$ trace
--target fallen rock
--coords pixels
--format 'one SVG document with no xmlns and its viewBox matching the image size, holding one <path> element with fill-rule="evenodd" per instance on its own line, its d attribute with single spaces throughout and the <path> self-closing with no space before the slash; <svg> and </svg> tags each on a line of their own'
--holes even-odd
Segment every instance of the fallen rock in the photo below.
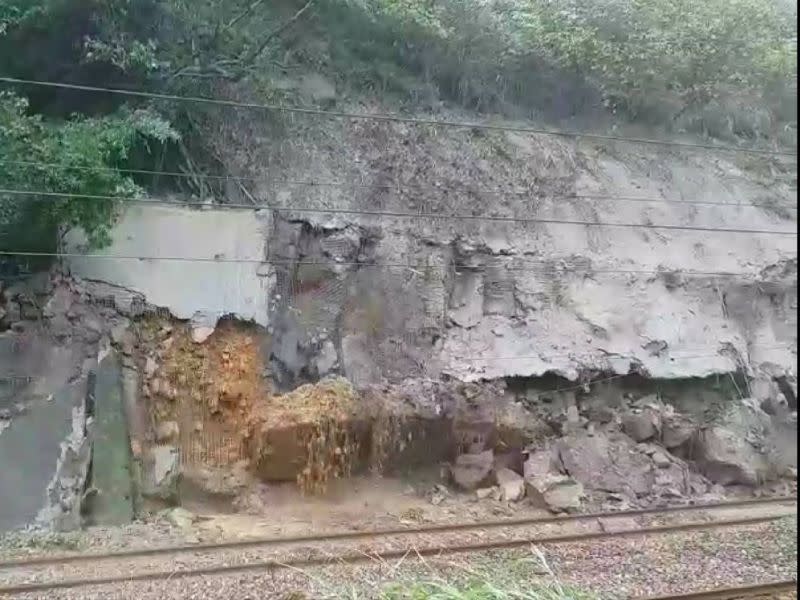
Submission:
<svg viewBox="0 0 800 600">
<path fill-rule="evenodd" d="M 662 497 L 678 499 L 684 497 L 681 491 L 674 487 L 668 487 L 661 491 Z"/>
<path fill-rule="evenodd" d="M 508 502 L 516 502 L 522 499 L 525 494 L 525 482 L 522 476 L 515 472 L 509 469 L 501 469 L 495 473 L 498 486 L 501 491 L 501 499 Z"/>
<path fill-rule="evenodd" d="M 168 501 L 173 501 L 177 500 L 179 493 L 178 489 L 181 475 L 178 449 L 170 445 L 153 446 L 147 454 L 144 461 L 144 469 L 142 485 L 142 496 L 156 498 Z"/>
<path fill-rule="evenodd" d="M 166 421 L 158 424 L 155 433 L 157 442 L 161 443 L 173 441 L 179 436 L 179 427 L 177 422 L 173 421 Z"/>
<path fill-rule="evenodd" d="M 235 497 L 241 495 L 243 491 L 252 486 L 254 482 L 248 470 L 248 461 L 238 461 L 232 465 L 221 468 L 207 466 L 193 467 L 184 469 L 182 473 L 182 484 L 195 488 L 203 493 L 218 496 Z"/>
<path fill-rule="evenodd" d="M 641 528 L 635 519 L 631 517 L 615 517 L 602 517 L 598 518 L 599 525 L 604 532 L 613 533 L 623 531 L 633 531 Z"/>
<path fill-rule="evenodd" d="M 656 467 L 663 469 L 669 468 L 672 463 L 668 456 L 662 452 L 656 451 L 651 455 L 651 459 L 652 459 Z"/>
<path fill-rule="evenodd" d="M 592 406 L 587 411 L 587 416 L 590 420 L 601 424 L 611 423 L 615 417 L 615 413 L 614 409 L 606 405 L 601 404 Z"/>
<path fill-rule="evenodd" d="M 556 453 L 550 449 L 546 449 L 531 453 L 523 466 L 523 478 L 528 479 L 534 477 L 542 477 L 551 474 L 557 474 L 558 470 L 557 466 L 558 460 Z"/>
<path fill-rule="evenodd" d="M 681 415 L 674 414 L 667 416 L 662 416 L 661 427 L 661 442 L 665 448 L 672 450 L 682 446 L 690 440 L 696 430 L 696 426 L 688 418 Z"/>
<path fill-rule="evenodd" d="M 593 436 L 582 434 L 571 435 L 560 439 L 556 442 L 555 449 L 565 472 L 589 490 L 619 493 L 631 498 L 648 494 L 652 491 L 653 483 L 652 463 L 649 457 L 637 451 L 631 438 L 624 434 L 596 432 Z"/>
<path fill-rule="evenodd" d="M 111 339 L 114 344 L 118 346 L 122 345 L 125 335 L 128 330 L 128 324 L 125 322 L 116 325 L 111 329 L 110 334 Z"/>
<path fill-rule="evenodd" d="M 191 335 L 192 340 L 194 343 L 201 344 L 204 342 L 215 332 L 215 327 L 199 326 L 197 327 L 193 327 Z"/>
<path fill-rule="evenodd" d="M 468 491 L 472 491 L 482 487 L 493 484 L 493 477 L 494 455 L 493 451 L 489 450 L 480 453 L 472 454 L 463 454 L 457 457 L 455 463 L 451 468 L 451 475 L 455 483 L 462 489 Z"/>
<path fill-rule="evenodd" d="M 158 366 L 156 361 L 151 357 L 147 357 L 145 363 L 144 372 L 145 370 L 145 375 L 149 378 L 153 377 L 156 371 Z"/>
<path fill-rule="evenodd" d="M 493 496 L 496 490 L 496 487 L 489 487 L 487 488 L 479 488 L 476 492 L 476 496 L 478 500 L 484 500 Z"/>
<path fill-rule="evenodd" d="M 658 434 L 660 422 L 657 412 L 647 409 L 639 413 L 633 413 L 625 415 L 622 420 L 623 430 L 628 435 L 637 442 L 641 442 L 652 439 Z"/>
<path fill-rule="evenodd" d="M 549 510 L 553 512 L 563 512 L 580 508 L 581 500 L 584 495 L 584 490 L 582 484 L 568 476 L 551 474 L 546 476 L 527 479 L 525 481 L 526 492 L 535 505 Z"/>
<path fill-rule="evenodd" d="M 712 481 L 722 485 L 741 484 L 755 487 L 759 481 L 759 472 L 763 472 L 766 466 L 764 459 L 743 437 L 721 426 L 715 426 L 698 432 L 693 441 L 693 446 L 695 450 L 695 460 L 702 473 Z"/>
<path fill-rule="evenodd" d="M 760 402 L 760 408 L 767 414 L 773 416 L 788 414 L 789 410 L 788 402 L 784 394 L 778 392 L 778 393 L 765 399 Z"/>
<path fill-rule="evenodd" d="M 167 510 L 162 513 L 163 518 L 174 527 L 185 530 L 191 528 L 195 519 L 195 515 L 186 509 L 180 507 L 176 507 Z"/>
</svg>

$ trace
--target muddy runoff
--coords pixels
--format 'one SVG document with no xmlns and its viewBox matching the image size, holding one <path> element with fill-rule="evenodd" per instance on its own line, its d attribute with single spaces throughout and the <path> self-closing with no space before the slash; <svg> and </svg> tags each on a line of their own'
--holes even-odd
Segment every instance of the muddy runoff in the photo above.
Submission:
<svg viewBox="0 0 800 600">
<path fill-rule="evenodd" d="M 264 331 L 235 321 L 222 322 L 210 337 L 198 344 L 187 327 L 153 320 L 138 324 L 137 360 L 143 373 L 141 399 L 150 426 L 144 440 L 134 440 L 143 448 L 145 471 L 172 474 L 163 481 L 151 476 L 147 494 L 165 499 L 176 496 L 178 482 L 212 495 L 236 495 L 252 481 L 277 482 L 294 481 L 305 494 L 323 494 L 333 480 L 367 472 L 386 474 L 452 461 L 460 452 L 522 448 L 535 437 L 541 422 L 506 398 L 501 388 L 487 385 L 414 379 L 397 384 L 354 387 L 345 377 L 330 377 L 285 393 L 275 393 L 266 360 L 270 339 Z M 156 465 L 160 456 L 175 461 L 176 465 Z"/>
</svg>

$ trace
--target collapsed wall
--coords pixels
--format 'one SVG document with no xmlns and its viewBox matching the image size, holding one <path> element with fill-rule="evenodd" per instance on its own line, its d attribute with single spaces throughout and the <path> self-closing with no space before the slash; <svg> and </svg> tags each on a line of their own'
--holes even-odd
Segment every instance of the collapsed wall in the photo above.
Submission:
<svg viewBox="0 0 800 600">
<path fill-rule="evenodd" d="M 505 405 L 524 426 L 507 449 L 529 447 L 555 435 L 601 450 L 611 445 L 624 455 L 632 444 L 660 444 L 678 461 L 690 461 L 711 481 L 740 483 L 778 474 L 797 460 L 772 457 L 762 441 L 796 428 L 797 236 L 734 231 L 740 229 L 780 232 L 795 229 L 793 166 L 774 159 L 609 143 L 565 142 L 544 136 L 447 130 L 383 123 L 287 124 L 284 144 L 264 145 L 260 124 L 235 118 L 221 124 L 247 150 L 225 166 L 253 178 L 252 196 L 270 207 L 197 209 L 140 204 L 126 208 L 106 249 L 64 261 L 73 289 L 90 311 L 56 289 L 48 323 L 59 346 L 70 346 L 78 332 L 89 337 L 96 361 L 99 346 L 113 346 L 122 358 L 122 400 L 131 437 L 132 470 L 141 470 L 141 493 L 174 502 L 182 475 L 219 494 L 239 487 L 257 472 L 269 479 L 280 460 L 266 460 L 265 449 L 292 439 L 279 453 L 291 465 L 283 476 L 296 479 L 308 466 L 319 479 L 293 429 L 282 439 L 274 418 L 294 419 L 292 410 L 264 414 L 264 408 L 327 405 L 330 389 L 312 385 L 329 377 L 344 376 L 353 391 L 333 394 L 352 403 L 341 415 L 347 439 L 358 439 L 359 468 L 378 462 L 385 430 L 373 424 L 400 415 L 445 444 L 427 453 L 430 460 L 452 460 L 464 449 L 452 417 L 443 425 L 436 410 L 464 406 L 490 450 L 499 452 L 496 417 L 481 412 Z M 5 292 L 0 328 L 24 329 L 32 306 L 21 294 Z M 694 426 L 680 429 L 681 445 L 667 446 L 673 409 Z M 409 462 L 426 445 L 422 443 L 388 453 Z M 562 476 L 573 476 L 565 448 L 554 449 Z M 70 254 L 83 252 L 85 240 L 73 232 L 65 241 Z M 688 453 L 682 445 L 702 438 L 706 458 Z M 353 404 L 371 419 L 369 428 L 349 417 Z M 309 416 L 306 430 L 320 436 L 319 423 Z M 732 384 L 723 394 L 708 390 L 720 381 Z M 753 443 L 740 447 L 744 421 Z M 300 185 L 309 175 L 330 185 Z M 626 419 L 650 434 L 631 434 Z M 316 450 L 345 452 L 348 443 Z M 393 406 L 383 417 L 368 411 Z M 347 471 L 337 457 L 332 472 Z M 387 438 L 402 437 L 391 424 Z"/>
<path fill-rule="evenodd" d="M 125 290 L 61 277 L 51 296 L 66 299 L 72 328 L 91 318 L 103 322 L 94 360 L 82 365 L 93 392 L 75 401 L 53 453 L 50 470 L 31 494 L 46 503 L 35 515 L 22 515 L 14 527 L 34 520 L 57 529 L 70 529 L 86 523 L 109 524 L 130 521 L 135 512 L 177 503 L 194 494 L 224 498 L 235 508 L 257 482 L 294 482 L 307 493 L 322 493 L 332 479 L 368 472 L 388 474 L 450 463 L 453 483 L 467 490 L 490 481 L 495 471 L 515 469 L 542 489 L 551 509 L 575 508 L 575 500 L 564 490 L 586 492 L 594 503 L 619 502 L 637 506 L 713 492 L 715 484 L 755 486 L 796 475 L 796 396 L 791 395 L 794 379 L 783 377 L 753 385 L 754 399 L 738 399 L 751 382 L 743 371 L 692 379 L 653 378 L 643 374 L 586 373 L 582 385 L 556 374 L 478 382 L 412 377 L 401 381 L 354 385 L 346 379 L 331 377 L 284 392 L 274 373 L 274 331 L 232 318 L 222 319 L 209 334 L 199 336 L 197 323 L 181 321 L 135 297 L 118 306 L 94 292 L 126 294 Z M 24 421 L 16 421 L 0 442 L 10 443 L 29 432 Z M 540 481 L 521 467 L 526 455 L 529 462 L 550 465 Z M 52 348 L 76 348 L 69 328 L 60 342 L 51 337 Z M 43 319 L 49 332 L 59 331 L 52 317 Z M 49 418 L 58 417 L 55 408 L 41 404 Z M 130 314 L 131 304 L 143 306 L 140 313 Z M 569 506 L 561 506 L 554 499 L 569 499 Z"/>
</svg>

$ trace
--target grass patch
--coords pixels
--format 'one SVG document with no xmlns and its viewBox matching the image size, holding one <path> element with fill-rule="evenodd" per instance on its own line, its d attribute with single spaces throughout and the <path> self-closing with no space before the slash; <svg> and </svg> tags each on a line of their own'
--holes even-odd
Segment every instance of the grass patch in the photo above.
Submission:
<svg viewBox="0 0 800 600">
<path fill-rule="evenodd" d="M 451 563 L 448 569 L 428 569 L 426 573 L 407 577 L 389 584 L 385 587 L 380 597 L 384 600 L 596 600 L 596 595 L 559 582 L 550 569 L 544 557 L 537 549 L 533 549 L 533 556 L 522 556 L 513 552 L 504 552 L 474 557 L 469 563 Z"/>
<path fill-rule="evenodd" d="M 514 586 L 499 586 L 488 580 L 478 580 L 465 584 L 455 584 L 439 581 L 431 581 L 418 583 L 409 588 L 405 587 L 395 587 L 386 592 L 384 596 L 385 600 L 535 600 L 590 600 L 597 597 L 570 587 L 557 584 L 551 585 L 535 586 L 534 588 Z"/>
<path fill-rule="evenodd" d="M 81 536 L 81 532 L 68 533 L 48 532 L 35 533 L 15 532 L 11 532 L 0 537 L 0 552 L 10 552 L 22 550 L 46 551 L 51 550 L 80 550 L 84 545 L 84 541 Z"/>
</svg>

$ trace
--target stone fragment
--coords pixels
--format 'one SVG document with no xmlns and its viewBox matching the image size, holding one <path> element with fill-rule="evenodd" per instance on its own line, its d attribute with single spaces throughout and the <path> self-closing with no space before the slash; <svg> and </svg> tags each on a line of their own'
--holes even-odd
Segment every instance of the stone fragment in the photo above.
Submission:
<svg viewBox="0 0 800 600">
<path fill-rule="evenodd" d="M 491 484 L 493 479 L 494 453 L 490 450 L 474 454 L 463 454 L 458 456 L 451 468 L 451 475 L 455 483 L 462 489 L 467 491 L 471 491 Z"/>
<path fill-rule="evenodd" d="M 639 529 L 639 525 L 635 519 L 631 517 L 613 516 L 615 517 L 602 517 L 598 518 L 598 521 L 602 530 L 608 533 L 614 533 L 622 531 L 633 531 Z"/>
<path fill-rule="evenodd" d="M 668 456 L 662 452 L 656 451 L 658 452 L 653 453 L 651 457 L 654 463 L 658 468 L 663 469 L 669 468 L 672 463 Z"/>
<path fill-rule="evenodd" d="M 177 422 L 173 421 L 165 421 L 158 424 L 156 428 L 156 441 L 160 443 L 173 441 L 179 436 L 179 427 Z"/>
<path fill-rule="evenodd" d="M 483 500 L 492 497 L 494 493 L 496 488 L 492 487 L 485 488 L 480 488 L 476 490 L 476 496 L 478 500 Z"/>
<path fill-rule="evenodd" d="M 186 509 L 181 507 L 177 507 L 166 510 L 162 514 L 164 519 L 174 527 L 184 530 L 190 529 L 195 521 L 195 515 Z"/>
<path fill-rule="evenodd" d="M 181 475 L 178 449 L 170 445 L 153 446 L 145 456 L 142 489 L 143 496 L 156 498 L 167 501 L 175 501 L 178 497 L 178 488 Z"/>
<path fill-rule="evenodd" d="M 194 488 L 213 496 L 234 498 L 240 495 L 245 490 L 254 483 L 252 477 L 248 471 L 248 461 L 238 461 L 232 465 L 221 468 L 205 466 L 186 468 L 182 474 L 182 478 Z"/>
<path fill-rule="evenodd" d="M 201 344 L 204 342 L 214 333 L 215 329 L 214 327 L 202 326 L 194 327 L 193 326 L 191 335 L 192 341 L 197 344 Z"/>
<path fill-rule="evenodd" d="M 548 509 L 553 512 L 563 512 L 580 508 L 581 500 L 584 494 L 583 485 L 569 476 L 549 474 L 543 477 L 533 477 L 525 479 L 525 485 L 527 494 L 537 506 Z"/>
<path fill-rule="evenodd" d="M 501 469 L 495 473 L 498 485 L 501 491 L 501 499 L 508 502 L 516 502 L 522 499 L 525 494 L 525 482 L 522 476 L 515 472 L 509 469 Z"/>
<path fill-rule="evenodd" d="M 554 452 L 549 449 L 532 452 L 523 465 L 523 476 L 526 480 L 531 477 L 541 477 L 551 473 L 557 473 L 557 458 Z"/>
<path fill-rule="evenodd" d="M 155 373 L 158 367 L 157 361 L 151 357 L 147 357 L 145 363 L 144 371 L 147 378 L 151 378 Z"/>
</svg>

